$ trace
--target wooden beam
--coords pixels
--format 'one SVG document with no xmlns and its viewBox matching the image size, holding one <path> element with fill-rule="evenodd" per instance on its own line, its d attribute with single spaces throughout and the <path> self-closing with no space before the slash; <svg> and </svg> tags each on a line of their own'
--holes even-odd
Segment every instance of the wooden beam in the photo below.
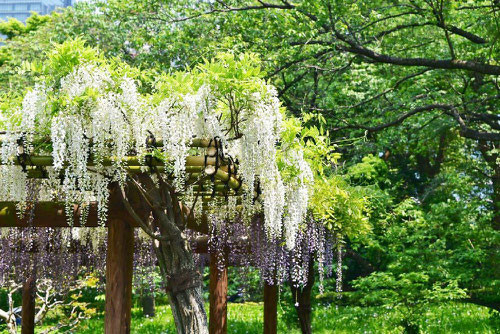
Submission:
<svg viewBox="0 0 500 334">
<path fill-rule="evenodd" d="M 16 202 L 0 202 L 0 228 L 5 227 L 26 227 L 30 226 L 39 227 L 69 227 L 68 222 L 63 203 L 49 202 L 38 202 L 35 207 L 34 218 L 31 224 L 26 217 L 20 218 L 16 211 Z M 124 220 L 132 226 L 137 227 L 136 223 L 128 214 L 119 200 L 115 199 L 111 195 L 108 207 L 108 221 L 104 222 L 104 226 L 108 226 L 109 221 L 115 219 Z M 90 203 L 89 214 L 86 222 L 83 226 L 80 224 L 81 208 L 75 204 L 73 207 L 73 227 L 95 227 L 99 226 L 97 216 L 97 203 Z M 188 215 L 187 228 L 206 234 L 208 233 L 208 223 L 207 216 L 204 214 L 197 218 L 192 215 Z M 182 210 L 190 210 L 185 205 Z"/>
<path fill-rule="evenodd" d="M 108 231 L 108 240 L 106 266 L 106 290 L 105 313 L 105 334 L 126 334 L 130 333 L 132 298 L 132 279 L 133 265 L 134 237 L 133 228 L 126 222 L 122 220 L 114 219 L 109 222 Z"/>
<path fill-rule="evenodd" d="M 35 297 L 36 281 L 34 277 L 30 277 L 24 283 L 22 289 L 22 303 L 21 318 L 22 316 L 21 325 L 21 334 L 34 334 L 35 324 Z"/>
<path fill-rule="evenodd" d="M 227 292 L 228 284 L 227 267 L 224 263 L 224 268 L 221 272 L 217 266 L 217 254 L 210 254 L 210 271 L 209 294 L 209 302 L 210 306 L 209 319 L 209 334 L 227 334 Z"/>
<path fill-rule="evenodd" d="M 65 211 L 64 204 L 52 202 L 40 202 L 35 205 L 34 219 L 31 226 L 38 227 L 69 227 L 68 220 Z M 26 227 L 30 226 L 27 216 L 21 217 L 18 215 L 15 202 L 0 202 L 0 227 Z M 97 204 L 91 203 L 89 210 L 88 220 L 84 226 L 93 227 L 98 226 L 97 221 Z M 81 227 L 80 222 L 81 211 L 79 206 L 75 205 L 73 207 L 73 227 Z M 110 212 L 110 216 L 114 216 L 115 212 Z M 110 207 L 110 211 L 114 211 L 112 207 Z"/>
<path fill-rule="evenodd" d="M 277 284 L 270 285 L 266 282 L 264 284 L 264 331 L 263 329 L 264 334 L 277 334 L 277 315 L 278 293 L 278 288 Z"/>
</svg>

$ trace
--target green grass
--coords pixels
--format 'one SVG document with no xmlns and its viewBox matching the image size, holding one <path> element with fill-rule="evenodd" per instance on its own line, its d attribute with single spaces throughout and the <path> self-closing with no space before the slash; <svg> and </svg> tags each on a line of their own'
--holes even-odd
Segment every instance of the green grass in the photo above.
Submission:
<svg viewBox="0 0 500 334">
<path fill-rule="evenodd" d="M 333 306 L 323 307 L 316 306 L 314 310 L 313 327 L 313 332 L 318 334 L 335 333 L 402 333 L 403 329 L 398 325 L 401 319 L 401 315 L 393 310 L 376 307 L 338 307 Z M 485 308 L 468 304 L 452 303 L 431 306 L 422 316 L 420 322 L 422 333 L 499 333 L 498 320 L 498 313 L 495 317 Z M 228 304 L 228 333 L 262 333 L 263 307 L 262 303 L 247 303 L 243 304 Z M 157 306 L 157 313 L 155 317 L 150 319 L 142 317 L 142 311 L 138 308 L 134 308 L 132 315 L 132 333 L 146 334 L 175 333 L 174 323 L 169 306 Z M 92 334 L 103 333 L 103 315 L 102 313 L 89 320 L 82 322 L 75 333 Z M 294 334 L 300 334 L 297 324 L 293 322 L 287 323 L 286 319 L 292 319 L 290 315 L 284 316 L 283 312 L 279 312 L 279 333 Z M 58 319 L 49 317 L 46 322 L 46 326 L 40 327 L 39 330 L 54 324 Z M 8 332 L 0 330 L 1 334 Z"/>
<path fill-rule="evenodd" d="M 316 309 L 314 313 L 313 328 L 313 333 L 403 333 L 403 329 L 399 324 L 401 320 L 401 314 L 381 307 L 338 307 L 333 306 L 328 308 Z M 421 333 L 430 333 L 434 334 L 443 333 L 498 333 L 495 329 L 495 318 L 490 315 L 488 309 L 469 304 L 451 303 L 431 306 L 420 318 L 420 323 Z"/>
</svg>

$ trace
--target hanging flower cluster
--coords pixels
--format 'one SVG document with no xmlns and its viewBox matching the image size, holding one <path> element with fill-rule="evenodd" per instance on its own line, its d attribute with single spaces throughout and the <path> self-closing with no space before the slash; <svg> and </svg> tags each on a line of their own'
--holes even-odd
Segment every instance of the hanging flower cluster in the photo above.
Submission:
<svg viewBox="0 0 500 334">
<path fill-rule="evenodd" d="M 311 264 L 315 262 L 318 266 L 321 294 L 323 287 L 323 278 L 333 276 L 333 268 L 336 264 L 337 286 L 341 286 L 342 274 L 342 260 L 341 256 L 337 258 L 336 250 L 340 247 L 337 238 L 322 224 L 309 219 L 306 224 L 296 235 L 296 243 L 293 249 L 289 250 L 281 241 L 268 239 L 265 229 L 265 224 L 260 216 L 256 214 L 250 226 L 240 221 L 219 220 L 216 216 L 211 216 L 212 226 L 208 243 L 208 252 L 216 255 L 218 268 L 222 270 L 226 265 L 251 266 L 259 268 L 262 280 L 272 285 L 290 281 L 296 287 L 301 287 L 307 284 L 310 273 Z"/>
<path fill-rule="evenodd" d="M 153 244 L 147 235 L 139 229 L 134 229 L 134 238 L 133 277 L 134 278 L 133 282 L 134 288 L 142 294 L 152 294 L 156 292 L 157 284 L 158 282 L 165 283 L 160 281 L 157 265 L 157 258 L 153 246 Z"/>
<path fill-rule="evenodd" d="M 28 278 L 34 275 L 39 278 L 50 279 L 53 283 L 55 288 L 60 289 L 74 280 L 79 275 L 82 268 L 86 268 L 87 272 L 98 271 L 103 272 L 105 261 L 105 243 L 100 243 L 97 250 L 93 252 L 88 233 L 96 233 L 98 229 L 88 229 L 76 228 L 70 229 L 26 227 L 28 228 L 4 228 L 0 237 L 0 251 L 2 255 L 0 259 L 0 286 L 10 280 L 22 283 Z"/>
<path fill-rule="evenodd" d="M 194 138 L 213 140 L 218 147 L 218 156 L 231 156 L 239 164 L 230 166 L 242 181 L 243 207 L 248 217 L 261 208 L 264 214 L 266 236 L 273 240 L 285 237 L 288 249 L 292 249 L 307 209 L 309 185 L 313 178 L 311 170 L 297 146 L 290 148 L 281 145 L 283 115 L 275 88 L 256 76 L 232 77 L 229 69 L 239 64 L 237 59 L 225 56 L 221 61 L 226 64 L 209 63 L 180 79 L 172 76 L 159 78 L 152 94 L 141 94 L 138 82 L 129 69 L 112 66 L 102 60 L 82 60 L 64 76 L 38 85 L 25 95 L 22 106 L 2 112 L 7 119 L 1 140 L 0 195 L 5 200 L 25 202 L 26 179 L 36 172 L 41 172 L 50 178 L 44 185 L 52 187 L 49 195 L 66 203 L 67 215 L 71 215 L 73 203 L 84 204 L 94 201 L 98 203 L 98 213 L 101 221 L 106 220 L 109 183 L 117 182 L 122 185 L 127 181 L 130 161 L 137 161 L 142 171 L 147 170 L 151 155 L 164 162 L 164 172 L 174 179 L 173 184 L 181 193 L 192 193 L 186 183 L 186 158 L 191 155 L 205 155 L 204 149 L 192 148 Z M 37 171 L 29 167 L 31 156 L 45 156 L 44 167 Z M 294 173 L 283 175 L 285 169 L 293 169 Z M 186 83 L 188 76 L 194 78 Z M 278 154 L 282 159 L 278 165 Z"/>
</svg>

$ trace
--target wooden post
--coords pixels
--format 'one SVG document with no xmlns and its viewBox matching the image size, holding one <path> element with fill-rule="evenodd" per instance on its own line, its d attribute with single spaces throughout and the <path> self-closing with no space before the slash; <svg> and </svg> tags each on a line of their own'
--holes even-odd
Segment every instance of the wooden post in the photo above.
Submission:
<svg viewBox="0 0 500 334">
<path fill-rule="evenodd" d="M 22 299 L 21 322 L 21 334 L 33 334 L 35 326 L 35 294 L 36 282 L 34 277 L 30 277 L 24 282 L 22 290 Z"/>
<path fill-rule="evenodd" d="M 133 266 L 134 236 L 133 229 L 129 224 L 122 220 L 113 219 L 109 221 L 108 232 L 108 239 L 106 267 L 106 290 L 105 313 L 105 334 L 126 334 L 130 333 L 132 294 L 132 278 Z"/>
<path fill-rule="evenodd" d="M 151 318 L 155 316 L 155 299 L 153 293 L 148 289 L 144 288 L 142 291 L 141 304 L 142 304 L 143 316 L 145 317 L 149 317 Z"/>
<path fill-rule="evenodd" d="M 277 334 L 277 315 L 278 293 L 278 284 L 269 285 L 266 281 L 264 284 L 264 334 Z"/>
<path fill-rule="evenodd" d="M 228 284 L 227 267 L 226 265 L 221 272 L 217 267 L 217 254 L 210 254 L 210 271 L 209 294 L 210 311 L 209 316 L 209 334 L 227 334 L 227 288 Z"/>
</svg>

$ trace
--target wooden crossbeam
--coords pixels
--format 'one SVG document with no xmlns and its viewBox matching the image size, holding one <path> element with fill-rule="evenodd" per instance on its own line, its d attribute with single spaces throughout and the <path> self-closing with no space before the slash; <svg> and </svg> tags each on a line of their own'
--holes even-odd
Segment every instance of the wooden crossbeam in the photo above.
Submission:
<svg viewBox="0 0 500 334">
<path fill-rule="evenodd" d="M 34 166 L 49 167 L 53 165 L 53 156 L 29 156 L 22 162 L 29 166 Z M 216 165 L 216 157 L 207 157 L 206 160 L 204 156 L 188 156 L 186 159 L 186 166 L 195 166 Z M 139 157 L 135 156 L 128 156 L 121 159 L 121 162 L 124 167 L 134 166 L 141 167 L 148 166 L 143 163 Z M 101 161 L 102 166 L 111 166 L 114 164 L 115 158 L 111 157 L 112 158 L 106 158 Z M 153 159 L 148 163 L 153 166 L 163 166 L 166 164 L 164 162 L 158 159 Z M 19 159 L 15 159 L 10 162 L 14 165 L 22 165 L 21 161 Z M 96 162 L 92 160 L 87 163 L 88 167 L 96 166 Z M 0 164 L 7 164 L 0 161 Z M 66 163 L 65 166 L 69 166 Z"/>
<path fill-rule="evenodd" d="M 26 227 L 30 226 L 39 227 L 50 227 L 54 228 L 61 227 L 70 227 L 63 203 L 47 202 L 38 202 L 35 206 L 33 220 L 30 222 L 27 215 L 21 217 L 17 214 L 16 203 L 12 202 L 0 202 L 0 227 Z M 80 225 L 81 211 L 81 207 L 77 205 L 73 205 L 73 227 L 98 227 L 97 208 L 97 203 L 91 202 L 89 206 L 89 213 L 86 221 L 84 225 Z M 108 213 L 108 219 L 103 225 L 108 227 L 108 222 L 113 219 L 122 219 L 134 227 L 138 227 L 134 219 L 130 217 L 119 201 L 112 201 L 109 206 Z M 187 221 L 187 228 L 194 230 L 201 233 L 208 233 L 208 226 L 207 217 L 203 215 L 197 219 L 190 215 Z"/>
</svg>

